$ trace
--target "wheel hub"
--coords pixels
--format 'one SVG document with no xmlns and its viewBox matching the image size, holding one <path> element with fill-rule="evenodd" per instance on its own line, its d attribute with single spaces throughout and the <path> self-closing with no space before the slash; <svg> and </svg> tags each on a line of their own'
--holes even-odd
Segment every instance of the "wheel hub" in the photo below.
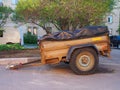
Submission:
<svg viewBox="0 0 120 90">
<path fill-rule="evenodd" d="M 79 64 L 84 67 L 87 67 L 89 65 L 90 61 L 90 57 L 86 55 L 82 55 L 84 56 L 81 56 L 79 60 Z"/>
</svg>

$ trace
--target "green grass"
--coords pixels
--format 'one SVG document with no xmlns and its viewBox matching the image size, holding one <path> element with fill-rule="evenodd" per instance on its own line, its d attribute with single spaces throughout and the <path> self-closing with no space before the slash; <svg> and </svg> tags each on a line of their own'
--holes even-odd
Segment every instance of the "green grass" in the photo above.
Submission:
<svg viewBox="0 0 120 90">
<path fill-rule="evenodd" d="M 4 51 L 13 50 L 23 50 L 25 48 L 19 44 L 0 44 L 0 51 Z"/>
</svg>

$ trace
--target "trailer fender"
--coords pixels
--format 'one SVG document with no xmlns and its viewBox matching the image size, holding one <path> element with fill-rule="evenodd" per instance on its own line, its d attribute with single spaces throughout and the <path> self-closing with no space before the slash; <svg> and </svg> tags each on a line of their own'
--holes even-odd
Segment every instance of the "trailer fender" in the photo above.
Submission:
<svg viewBox="0 0 120 90">
<path fill-rule="evenodd" d="M 81 44 L 83 45 L 79 45 L 71 46 L 70 49 L 69 49 L 66 57 L 66 61 L 69 62 L 70 59 L 72 54 L 76 49 L 87 48 L 92 48 L 97 52 L 95 53 L 99 54 L 99 52 L 96 46 L 92 44 Z"/>
</svg>

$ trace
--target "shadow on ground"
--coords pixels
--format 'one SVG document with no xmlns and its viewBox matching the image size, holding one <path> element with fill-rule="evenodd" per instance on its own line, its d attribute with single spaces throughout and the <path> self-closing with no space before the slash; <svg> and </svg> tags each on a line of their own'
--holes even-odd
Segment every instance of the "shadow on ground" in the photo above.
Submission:
<svg viewBox="0 0 120 90">
<path fill-rule="evenodd" d="M 20 72 L 21 70 L 26 72 L 30 72 L 43 73 L 51 73 L 55 74 L 53 73 L 58 74 L 74 74 L 71 69 L 70 70 L 69 64 L 60 63 L 62 64 L 52 65 L 46 65 L 34 67 L 30 67 L 22 68 L 21 67 Z M 96 70 L 95 74 L 104 74 L 113 73 L 116 71 L 112 68 L 111 68 L 107 65 L 99 65 L 98 69 Z"/>
<path fill-rule="evenodd" d="M 103 73 L 107 73 L 105 74 L 110 73 L 114 73 L 116 71 L 114 69 L 110 69 L 110 68 L 106 66 L 106 67 L 99 66 L 97 70 L 96 69 L 96 74 Z"/>
</svg>

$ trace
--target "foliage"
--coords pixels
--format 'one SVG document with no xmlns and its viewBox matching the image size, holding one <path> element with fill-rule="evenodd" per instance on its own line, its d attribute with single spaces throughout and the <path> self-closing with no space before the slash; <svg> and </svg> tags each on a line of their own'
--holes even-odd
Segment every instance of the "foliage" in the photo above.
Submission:
<svg viewBox="0 0 120 90">
<path fill-rule="evenodd" d="M 11 18 L 11 19 L 14 23 L 18 23 L 18 21 L 21 22 L 25 22 L 23 18 L 24 17 L 22 17 L 16 13 L 14 11 L 13 13 L 10 18 Z"/>
<path fill-rule="evenodd" d="M 2 44 L 4 45 L 0 45 L 0 51 L 11 50 L 21 50 L 25 48 L 23 47 L 19 44 Z"/>
<path fill-rule="evenodd" d="M 4 6 L 0 6 L 0 28 L 2 28 L 6 23 L 7 19 L 12 12 L 12 9 L 10 7 Z"/>
<path fill-rule="evenodd" d="M 12 12 L 12 9 L 10 7 L 4 6 L 0 6 L 0 36 L 2 34 L 4 29 L 3 30 L 5 23 L 6 25 L 7 20 L 9 16 Z"/>
<path fill-rule="evenodd" d="M 27 44 L 37 44 L 37 36 L 36 35 L 32 35 L 29 31 L 28 33 L 24 34 L 24 43 Z"/>
<path fill-rule="evenodd" d="M 22 17 L 23 17 L 25 21 L 35 23 L 40 26 L 46 29 L 45 27 L 45 23 L 48 22 L 52 23 L 59 28 L 63 29 L 61 30 L 70 29 L 71 26 L 73 31 L 77 26 L 84 27 L 82 26 L 91 25 L 99 25 L 103 21 L 103 17 L 104 17 L 106 13 L 110 12 L 112 9 L 114 4 L 114 0 L 20 0 L 17 5 L 16 9 L 16 13 Z"/>
</svg>

